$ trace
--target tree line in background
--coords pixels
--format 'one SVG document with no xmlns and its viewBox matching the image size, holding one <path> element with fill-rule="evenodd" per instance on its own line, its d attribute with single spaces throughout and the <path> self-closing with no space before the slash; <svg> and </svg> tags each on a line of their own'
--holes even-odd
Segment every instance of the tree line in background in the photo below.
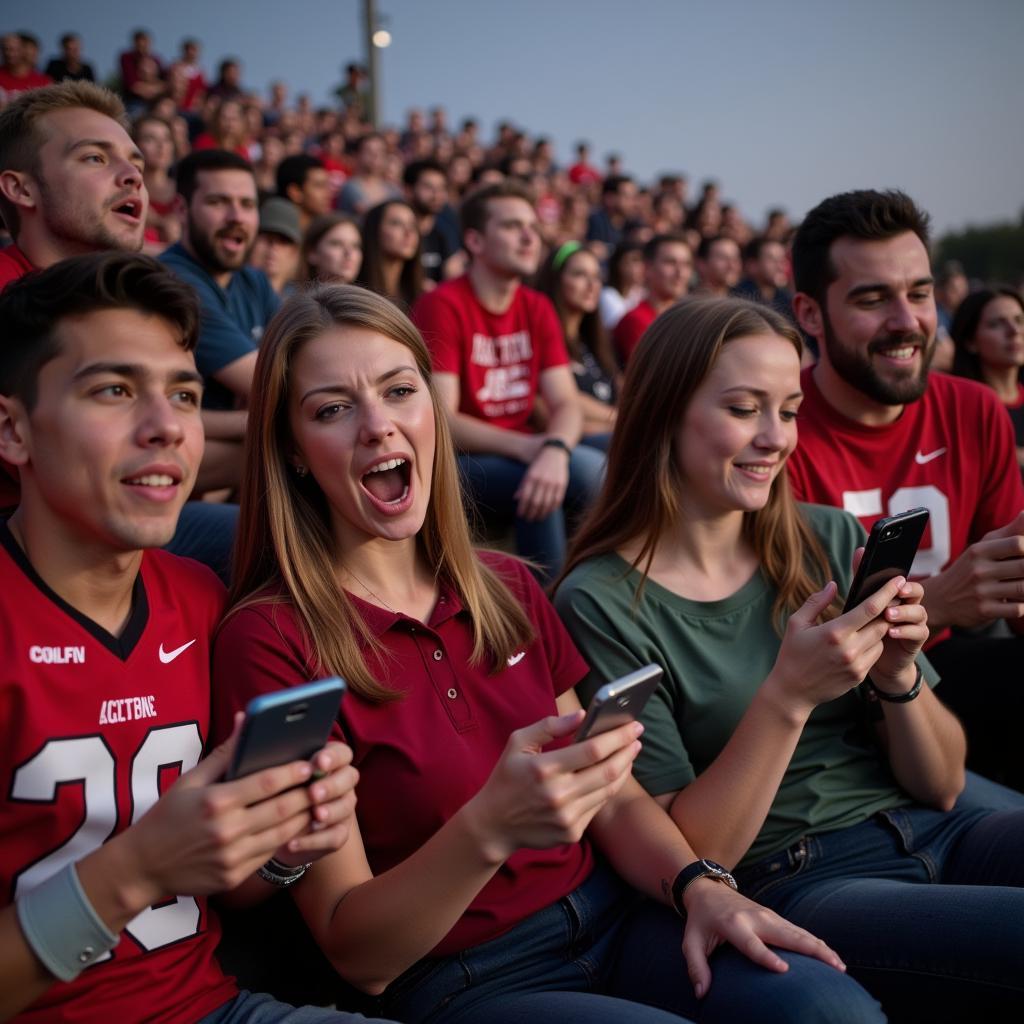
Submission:
<svg viewBox="0 0 1024 1024">
<path fill-rule="evenodd" d="M 961 263 L 969 278 L 987 281 L 1004 282 L 1019 287 L 1024 281 L 1024 211 L 1023 209 L 1018 223 L 1002 223 L 980 226 L 970 226 L 960 232 L 949 232 L 938 240 L 934 265 L 940 266 L 946 261 L 955 260 Z"/>
</svg>

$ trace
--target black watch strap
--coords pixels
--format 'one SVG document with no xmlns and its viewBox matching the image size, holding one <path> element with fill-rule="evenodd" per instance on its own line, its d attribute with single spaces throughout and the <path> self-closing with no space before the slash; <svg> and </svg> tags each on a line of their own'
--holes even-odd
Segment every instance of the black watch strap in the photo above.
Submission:
<svg viewBox="0 0 1024 1024">
<path fill-rule="evenodd" d="M 566 442 L 560 438 L 554 437 L 547 437 L 542 443 L 542 447 L 551 447 L 559 449 L 571 456 L 572 450 Z"/>
<path fill-rule="evenodd" d="M 708 877 L 728 885 L 735 890 L 739 889 L 732 874 L 725 868 L 716 862 L 706 859 L 700 859 L 687 866 L 680 871 L 673 882 L 671 894 L 673 906 L 681 916 L 685 916 L 685 906 L 683 902 L 683 896 L 687 888 L 694 882 L 701 878 Z"/>
</svg>

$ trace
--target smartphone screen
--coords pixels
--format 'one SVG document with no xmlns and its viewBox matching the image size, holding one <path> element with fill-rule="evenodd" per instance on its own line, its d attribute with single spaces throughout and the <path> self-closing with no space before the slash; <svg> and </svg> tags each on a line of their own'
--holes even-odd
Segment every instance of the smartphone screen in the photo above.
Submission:
<svg viewBox="0 0 1024 1024">
<path fill-rule="evenodd" d="M 661 666 L 650 664 L 603 686 L 595 693 L 590 703 L 586 716 L 575 737 L 576 742 L 615 728 L 639 717 L 647 701 L 657 688 L 663 672 Z"/>
<path fill-rule="evenodd" d="M 844 608 L 844 612 L 856 606 L 896 576 L 909 576 L 920 543 L 929 518 L 929 511 L 924 508 L 916 508 L 900 514 L 878 520 L 873 526 Z"/>
<path fill-rule="evenodd" d="M 292 761 L 307 760 L 325 745 L 338 714 L 339 705 L 346 688 L 344 681 L 337 676 L 254 698 L 247 706 L 245 719 L 231 766 L 225 777 L 230 780 Z"/>
</svg>

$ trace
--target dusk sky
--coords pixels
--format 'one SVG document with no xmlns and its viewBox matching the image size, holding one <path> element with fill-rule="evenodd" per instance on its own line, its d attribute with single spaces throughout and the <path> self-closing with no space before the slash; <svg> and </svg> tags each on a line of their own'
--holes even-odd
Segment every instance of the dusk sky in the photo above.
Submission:
<svg viewBox="0 0 1024 1024">
<path fill-rule="evenodd" d="M 394 41 L 381 55 L 383 119 L 400 124 L 410 106 L 444 105 L 453 122 L 474 114 L 489 137 L 497 120 L 509 119 L 532 135 L 548 134 L 565 162 L 576 139 L 588 139 L 597 157 L 615 149 L 642 182 L 666 170 L 684 170 L 694 184 L 712 176 L 756 225 L 772 205 L 784 205 L 796 219 L 827 194 L 858 187 L 903 187 L 931 212 L 938 230 L 1019 218 L 1024 207 L 1024 60 L 1024 3 L 1019 0 L 859 0 L 855 3 L 806 0 L 687 2 L 683 0 L 516 0 L 378 0 L 378 8 Z M 121 0 L 74 4 L 64 0 L 8 1 L 0 5 L 0 29 L 31 30 L 43 40 L 44 60 L 55 52 L 61 31 L 80 32 L 86 55 L 105 78 L 137 25 L 151 30 L 160 57 L 173 59 L 185 34 L 199 37 L 208 74 L 223 55 L 242 57 L 247 87 L 263 92 L 274 77 L 326 104 L 346 62 L 362 59 L 361 0 L 168 0 L 167 4 Z"/>
</svg>

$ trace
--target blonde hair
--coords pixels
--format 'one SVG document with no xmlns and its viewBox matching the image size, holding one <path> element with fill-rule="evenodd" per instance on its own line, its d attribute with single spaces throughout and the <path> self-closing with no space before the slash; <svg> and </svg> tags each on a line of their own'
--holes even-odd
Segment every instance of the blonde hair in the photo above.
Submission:
<svg viewBox="0 0 1024 1024">
<path fill-rule="evenodd" d="M 11 170 L 28 173 L 37 179 L 40 175 L 39 150 L 45 142 L 39 123 L 42 118 L 54 112 L 71 109 L 89 109 L 109 117 L 128 132 L 129 125 L 124 106 L 119 97 L 109 90 L 88 81 L 64 81 L 60 83 L 29 90 L 18 95 L 0 112 L 0 171 Z M 0 213 L 11 235 L 17 238 L 20 222 L 17 207 L 0 192 Z"/>
<path fill-rule="evenodd" d="M 228 599 L 231 613 L 252 605 L 291 600 L 305 634 L 309 672 L 343 675 L 351 689 L 372 702 L 394 700 L 402 694 L 377 682 L 361 650 L 368 647 L 380 667 L 385 651 L 336 580 L 337 561 L 326 498 L 312 477 L 298 478 L 288 462 L 291 440 L 287 409 L 290 369 L 301 346 L 337 326 L 368 328 L 410 349 L 433 403 L 436 439 L 430 498 L 424 522 L 417 539 L 420 551 L 437 576 L 455 587 L 471 617 L 474 639 L 471 663 L 478 666 L 490 658 L 494 673 L 535 634 L 526 613 L 500 577 L 476 558 L 462 505 L 457 464 L 444 410 L 432 385 L 429 354 L 416 328 L 392 302 L 358 286 L 318 284 L 289 298 L 269 324 L 261 343 L 251 391 L 232 588 Z M 268 595 L 265 590 L 283 588 L 285 596 Z"/>
<path fill-rule="evenodd" d="M 633 564 L 643 575 L 635 599 L 639 601 L 659 540 L 678 518 L 685 499 L 673 442 L 693 394 L 706 378 L 727 342 L 756 334 L 774 334 L 790 342 L 799 354 L 803 344 L 794 326 L 770 308 L 739 299 L 699 298 L 682 301 L 660 315 L 646 332 L 631 359 L 620 399 L 620 412 L 610 449 L 603 489 L 571 545 L 564 570 L 555 587 L 582 561 L 620 548 L 639 538 L 643 542 Z M 765 576 L 778 593 L 773 605 L 773 625 L 781 633 L 786 618 L 833 575 L 825 550 L 797 508 L 785 471 L 774 480 L 765 508 L 744 514 L 743 533 L 755 551 Z M 824 617 L 832 617 L 841 610 L 835 601 Z"/>
</svg>

